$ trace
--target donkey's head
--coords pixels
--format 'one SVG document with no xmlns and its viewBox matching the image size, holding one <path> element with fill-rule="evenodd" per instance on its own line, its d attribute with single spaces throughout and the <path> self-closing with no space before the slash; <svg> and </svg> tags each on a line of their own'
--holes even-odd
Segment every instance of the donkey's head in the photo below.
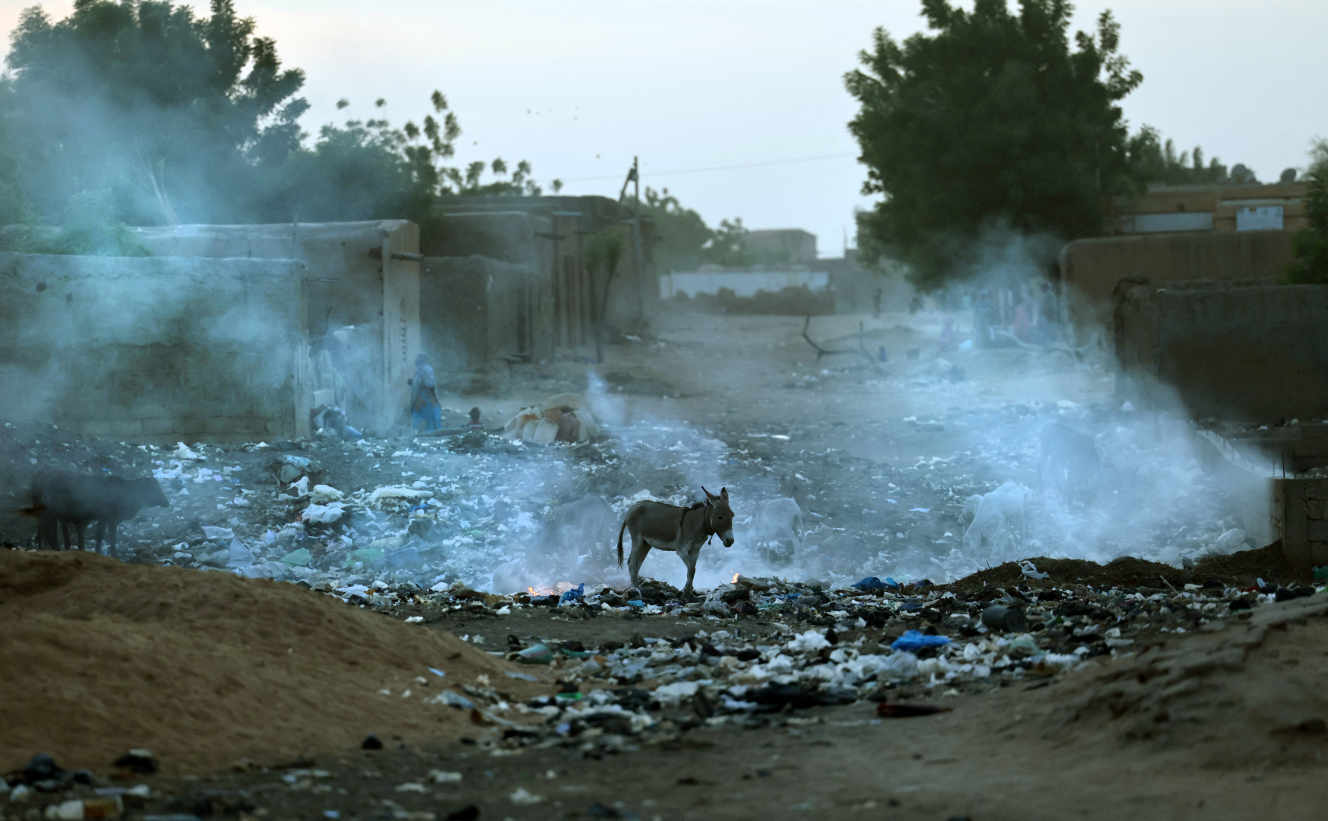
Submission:
<svg viewBox="0 0 1328 821">
<path fill-rule="evenodd" d="M 719 495 L 712 494 L 702 486 L 702 490 L 706 497 L 705 507 L 706 511 L 706 524 L 709 530 L 719 536 L 725 547 L 731 547 L 734 541 L 732 528 L 733 518 L 733 513 L 729 505 L 729 499 L 726 487 L 722 487 Z"/>
</svg>

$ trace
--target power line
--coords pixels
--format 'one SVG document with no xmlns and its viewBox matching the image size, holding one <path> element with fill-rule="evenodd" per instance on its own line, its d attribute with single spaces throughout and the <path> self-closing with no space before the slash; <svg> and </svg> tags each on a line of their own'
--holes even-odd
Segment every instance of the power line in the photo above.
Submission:
<svg viewBox="0 0 1328 821">
<path fill-rule="evenodd" d="M 725 165 L 653 171 L 648 168 L 641 168 L 642 175 L 651 177 L 674 176 L 722 171 L 795 164 L 836 159 L 855 158 L 857 153 L 837 153 L 831 154 L 813 155 Z M 618 180 L 618 175 L 604 175 L 600 176 L 582 177 L 562 180 L 563 184 L 572 183 L 611 180 Z"/>
</svg>

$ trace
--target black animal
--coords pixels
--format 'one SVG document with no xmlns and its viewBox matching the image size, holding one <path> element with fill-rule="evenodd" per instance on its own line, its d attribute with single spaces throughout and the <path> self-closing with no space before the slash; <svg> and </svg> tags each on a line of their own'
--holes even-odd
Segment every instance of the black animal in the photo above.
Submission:
<svg viewBox="0 0 1328 821">
<path fill-rule="evenodd" d="M 84 549 L 84 529 L 92 520 L 97 522 L 93 549 L 98 551 L 109 533 L 109 548 L 116 549 L 118 524 L 132 518 L 144 507 L 153 506 L 169 507 L 169 503 L 156 480 L 150 477 L 131 479 L 112 476 L 93 476 L 53 470 L 44 472 L 34 478 L 31 488 L 31 511 L 38 516 L 38 541 L 41 548 L 60 549 L 59 538 L 63 529 L 63 548 L 68 550 L 72 546 L 71 529 L 76 537 L 79 549 Z"/>
</svg>

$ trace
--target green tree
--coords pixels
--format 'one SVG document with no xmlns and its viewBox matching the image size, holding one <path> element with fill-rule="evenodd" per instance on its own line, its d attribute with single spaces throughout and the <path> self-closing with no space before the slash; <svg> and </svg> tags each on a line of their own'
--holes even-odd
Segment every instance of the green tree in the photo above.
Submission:
<svg viewBox="0 0 1328 821">
<path fill-rule="evenodd" d="M 702 256 L 705 261 L 727 267 L 742 267 L 755 264 L 758 260 L 749 247 L 748 237 L 749 231 L 739 218 L 721 220 L 719 227 L 713 231 L 709 240 L 702 249 Z"/>
<path fill-rule="evenodd" d="M 1050 232 L 1067 239 L 1097 232 L 1104 219 L 1104 201 L 1132 190 L 1126 145 L 1128 133 L 1119 104 L 1143 79 L 1119 52 L 1120 31 L 1110 12 L 1100 14 L 1094 35 L 1076 32 L 1072 50 L 1068 34 L 1072 6 L 1067 0 L 1022 0 L 1015 15 L 1003 0 L 976 0 L 972 12 L 953 7 L 945 0 L 923 0 L 922 9 L 931 33 L 918 33 L 899 44 L 882 28 L 875 29 L 872 48 L 859 54 L 863 68 L 846 73 L 845 84 L 861 106 L 849 125 L 868 171 L 862 192 L 884 197 L 860 219 L 859 229 L 873 238 L 861 247 L 883 249 L 910 265 L 914 282 L 929 291 L 966 272 L 972 261 L 969 247 L 990 225 L 1005 224 L 1020 232 Z"/>
<path fill-rule="evenodd" d="M 531 164 L 524 159 L 511 166 L 500 156 L 488 162 L 475 160 L 462 167 L 455 164 L 456 145 L 463 129 L 442 92 L 435 90 L 429 97 L 430 110 L 418 123 L 412 120 L 397 128 L 385 118 L 347 119 L 341 126 L 327 125 L 320 129 L 318 141 L 299 161 L 291 176 L 291 207 L 306 207 L 308 192 L 348 190 L 353 186 L 355 194 L 347 201 L 313 206 L 319 215 L 298 217 L 304 219 L 361 219 L 394 216 L 422 222 L 429 220 L 433 206 L 439 198 L 459 196 L 538 196 L 544 189 L 534 181 Z M 345 98 L 338 101 L 339 110 L 351 106 Z M 563 185 L 555 179 L 551 186 L 556 193 Z M 380 109 L 387 104 L 381 97 L 373 104 Z"/>
<path fill-rule="evenodd" d="M 30 218 L 30 207 L 20 181 L 20 156 L 15 144 L 14 102 L 11 81 L 7 78 L 0 76 L 0 225 L 8 225 L 25 222 Z"/>
<path fill-rule="evenodd" d="M 38 7 L 25 10 L 13 35 L 7 63 L 12 73 L 16 117 L 27 133 L 19 135 L 23 185 L 41 219 L 60 220 L 76 197 L 104 191 L 114 217 L 129 222 L 228 221 L 244 214 L 263 167 L 284 162 L 298 147 L 301 136 L 297 121 L 308 105 L 295 95 L 304 83 L 303 71 L 282 68 L 273 40 L 256 36 L 253 19 L 237 17 L 232 0 L 212 0 L 210 17 L 198 19 L 189 7 L 162 0 L 134 2 L 76 0 L 71 16 L 55 23 Z"/>
<path fill-rule="evenodd" d="M 1317 139 L 1311 151 L 1311 163 L 1307 173 L 1308 191 L 1306 202 L 1307 225 L 1296 233 L 1293 239 L 1295 258 L 1288 272 L 1289 281 L 1300 283 L 1328 283 L 1328 140 Z"/>
<path fill-rule="evenodd" d="M 685 207 L 665 188 L 658 191 L 646 186 L 642 204 L 642 215 L 653 221 L 655 228 L 653 253 L 656 266 L 661 273 L 693 269 L 703 261 L 704 248 L 714 235 L 697 211 Z"/>
<path fill-rule="evenodd" d="M 1176 155 L 1173 140 L 1163 141 L 1157 129 L 1145 124 L 1127 143 L 1127 154 L 1132 177 L 1137 181 L 1140 192 L 1146 186 L 1152 184 L 1175 185 L 1194 183 L 1224 183 L 1228 176 L 1228 168 L 1215 156 L 1204 166 L 1202 149 L 1196 146 L 1191 152 Z"/>
</svg>

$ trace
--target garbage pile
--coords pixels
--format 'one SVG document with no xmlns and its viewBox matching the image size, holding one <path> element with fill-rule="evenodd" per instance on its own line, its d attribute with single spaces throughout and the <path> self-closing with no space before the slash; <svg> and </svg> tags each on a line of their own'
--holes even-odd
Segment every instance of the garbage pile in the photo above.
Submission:
<svg viewBox="0 0 1328 821">
<path fill-rule="evenodd" d="M 454 436 L 381 438 L 331 434 L 306 441 L 162 447 L 89 441 L 76 449 L 85 472 L 115 468 L 156 477 L 171 503 L 169 510 L 147 510 L 122 527 L 121 557 L 320 585 L 368 584 L 378 579 L 430 588 L 460 581 L 475 588 L 506 592 L 573 578 L 594 585 L 626 580 L 613 561 L 617 525 L 632 502 L 649 497 L 685 506 L 698 498 L 701 486 L 727 485 L 734 495 L 736 546 L 730 551 L 702 550 L 696 584 L 706 589 L 739 574 L 852 583 L 863 567 L 942 582 L 1030 554 L 1107 561 L 1122 555 L 1142 556 L 1181 566 L 1211 552 L 1227 552 L 1250 542 L 1193 459 L 1152 447 L 1126 409 L 1038 403 L 950 409 L 931 418 L 865 419 L 855 429 L 861 448 L 805 447 L 825 424 L 814 419 L 791 419 L 779 426 L 720 431 L 652 419 L 602 425 L 568 396 L 554 396 L 500 430 L 467 426 Z M 1038 429 L 1050 420 L 1068 420 L 1097 432 L 1096 443 L 1116 481 L 1092 506 L 1060 505 L 1037 488 Z M 69 457 L 44 435 L 15 437 L 13 470 L 17 488 L 37 465 Z M 875 453 L 897 439 L 943 433 L 951 450 L 904 459 Z M 647 563 L 646 574 L 675 584 L 683 580 L 683 565 L 662 554 Z M 31 540 L 34 526 L 23 522 L 12 541 Z"/>
<path fill-rule="evenodd" d="M 494 750 L 535 745 L 615 750 L 672 738 L 690 728 L 728 724 L 751 726 L 786 720 L 789 710 L 874 701 L 881 717 L 903 717 L 940 711 L 953 696 L 1019 683 L 1032 687 L 1093 658 L 1137 653 L 1170 635 L 1213 630 L 1249 617 L 1253 607 L 1324 592 L 1308 585 L 1279 586 L 1260 579 L 1245 587 L 1217 580 L 1174 584 L 1161 575 L 1154 586 L 1100 586 L 1057 580 L 1028 561 L 1016 566 L 1020 584 L 967 589 L 870 577 L 844 588 L 740 577 L 688 602 L 670 586 L 652 582 L 626 592 L 570 586 L 541 595 L 498 596 L 457 586 L 440 592 L 380 585 L 326 591 L 332 595 L 415 622 L 430 622 L 455 612 L 502 617 L 527 608 L 548 608 L 569 619 L 640 618 L 640 631 L 627 642 L 605 641 L 597 646 L 509 635 L 507 650 L 488 650 L 518 663 L 551 666 L 561 684 L 558 693 L 518 703 L 501 695 L 501 686 L 463 686 L 450 703 L 458 709 L 476 710 L 490 726 L 502 728 Z M 651 620 L 694 620 L 696 632 L 677 638 L 651 637 Z M 534 727 L 527 721 L 533 713 L 544 721 Z"/>
</svg>

